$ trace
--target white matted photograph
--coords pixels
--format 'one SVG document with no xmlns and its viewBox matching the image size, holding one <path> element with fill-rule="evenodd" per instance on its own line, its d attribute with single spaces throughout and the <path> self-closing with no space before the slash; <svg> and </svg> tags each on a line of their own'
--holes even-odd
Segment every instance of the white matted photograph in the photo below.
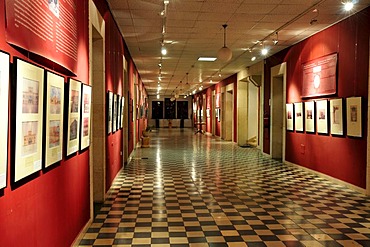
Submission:
<svg viewBox="0 0 370 247">
<path fill-rule="evenodd" d="M 46 115 L 45 128 L 46 132 L 45 141 L 45 162 L 44 166 L 48 167 L 57 162 L 62 160 L 63 144 L 63 127 L 64 113 L 63 109 L 64 103 L 64 77 L 58 75 L 47 71 L 46 76 L 46 100 L 49 102 L 46 105 Z"/>
<path fill-rule="evenodd" d="M 328 105 L 327 100 L 318 100 L 317 102 L 316 100 L 317 116 L 317 132 L 321 134 L 328 134 Z"/>
<path fill-rule="evenodd" d="M 112 131 L 113 133 L 117 131 L 117 94 L 115 94 L 113 95 L 113 99 L 112 116 L 113 116 L 112 121 Z"/>
<path fill-rule="evenodd" d="M 91 113 L 91 101 L 92 87 L 88 85 L 84 84 L 82 84 L 82 93 L 81 91 L 82 99 L 82 109 L 81 113 L 82 119 L 80 128 L 81 132 L 80 139 L 80 150 L 86 149 L 90 144 L 90 132 L 91 130 L 90 125 L 91 119 L 90 121 L 91 116 L 90 111 Z"/>
<path fill-rule="evenodd" d="M 315 131 L 315 102 L 313 101 L 308 101 L 310 102 L 305 102 L 304 111 L 305 109 L 305 126 L 306 132 L 310 133 L 314 133 Z"/>
<path fill-rule="evenodd" d="M 16 73 L 16 123 L 15 150 L 14 181 L 16 182 L 42 169 L 42 148 L 43 112 L 43 101 L 44 69 L 17 58 L 15 59 Z"/>
<path fill-rule="evenodd" d="M 362 137 L 362 98 L 360 97 L 351 97 L 346 99 L 347 127 L 347 134 L 348 136 L 357 137 Z"/>
<path fill-rule="evenodd" d="M 108 90 L 107 99 L 107 105 L 108 103 L 107 112 L 107 131 L 109 135 L 112 131 L 112 127 L 113 113 L 113 93 L 109 91 Z"/>
<path fill-rule="evenodd" d="M 124 121 L 124 112 L 125 98 L 126 97 L 122 96 L 121 103 L 120 108 L 121 106 L 121 111 L 120 109 L 121 115 L 121 120 L 120 125 L 121 123 L 120 127 L 122 130 L 124 123 L 123 125 Z"/>
<path fill-rule="evenodd" d="M 9 54 L 0 51 L 0 116 L 2 116 L 2 121 L 0 121 L 0 189 L 6 187 L 7 181 L 7 167 L 8 155 L 7 157 L 8 151 L 8 112 L 9 90 L 9 61 L 10 57 Z"/>
<path fill-rule="evenodd" d="M 71 78 L 69 80 L 69 92 L 68 96 L 69 106 L 68 112 L 67 137 L 67 146 L 66 155 L 68 156 L 78 151 L 79 147 L 80 126 L 80 122 L 81 88 L 81 82 L 80 82 Z"/>
<path fill-rule="evenodd" d="M 332 135 L 343 135 L 343 99 L 341 98 L 337 99 L 331 99 L 330 102 L 330 131 Z"/>
<path fill-rule="evenodd" d="M 303 107 L 303 103 L 301 102 L 297 102 L 299 103 L 294 103 L 294 116 L 295 130 L 299 132 L 303 132 L 304 131 L 304 127 L 303 124 L 304 123 L 303 118 L 304 114 Z"/>
<path fill-rule="evenodd" d="M 294 129 L 294 120 L 293 115 L 294 117 L 293 104 L 291 103 L 287 103 L 286 106 L 286 129 L 290 131 L 293 131 Z"/>
</svg>

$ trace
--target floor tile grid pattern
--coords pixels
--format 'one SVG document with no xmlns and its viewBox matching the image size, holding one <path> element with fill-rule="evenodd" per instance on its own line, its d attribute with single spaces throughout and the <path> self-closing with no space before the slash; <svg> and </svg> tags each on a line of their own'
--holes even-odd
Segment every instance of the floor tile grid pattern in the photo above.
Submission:
<svg viewBox="0 0 370 247">
<path fill-rule="evenodd" d="M 81 242 L 79 246 L 260 246 L 370 246 L 370 199 L 303 170 L 281 164 L 262 154 L 259 150 L 251 148 L 241 148 L 232 143 L 201 135 L 194 135 L 188 130 L 162 130 L 157 133 L 152 133 L 151 147 L 137 150 L 133 159 L 116 178 L 105 203 Z"/>
</svg>

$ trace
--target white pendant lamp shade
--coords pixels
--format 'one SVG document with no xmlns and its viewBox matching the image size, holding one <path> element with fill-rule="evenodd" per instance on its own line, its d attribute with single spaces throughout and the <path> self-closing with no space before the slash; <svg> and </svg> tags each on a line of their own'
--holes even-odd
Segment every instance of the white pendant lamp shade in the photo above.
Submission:
<svg viewBox="0 0 370 247">
<path fill-rule="evenodd" d="M 226 46 L 226 30 L 227 24 L 223 24 L 225 25 L 222 25 L 224 29 L 224 46 L 220 49 L 219 50 L 217 54 L 217 59 L 223 62 L 227 62 L 231 60 L 232 56 L 232 52 L 231 49 Z"/>
<path fill-rule="evenodd" d="M 232 52 L 230 48 L 226 47 L 222 47 L 221 50 L 220 48 L 217 54 L 217 59 L 223 62 L 227 62 L 231 60 L 232 56 Z"/>
</svg>

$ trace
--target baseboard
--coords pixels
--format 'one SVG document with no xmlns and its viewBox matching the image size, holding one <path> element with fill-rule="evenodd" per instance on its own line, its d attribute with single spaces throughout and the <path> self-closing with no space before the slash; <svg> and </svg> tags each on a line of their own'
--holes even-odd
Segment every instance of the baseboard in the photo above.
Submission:
<svg viewBox="0 0 370 247">
<path fill-rule="evenodd" d="M 308 172 L 312 173 L 318 176 L 326 179 L 332 182 L 350 189 L 355 191 L 364 195 L 366 195 L 366 190 L 357 186 L 351 184 L 346 182 L 330 176 L 317 171 L 311 169 L 306 167 L 304 167 L 288 161 L 284 161 L 285 164 L 296 168 L 301 169 Z"/>
<path fill-rule="evenodd" d="M 85 225 L 77 236 L 75 240 L 74 241 L 71 246 L 74 247 L 80 246 L 79 245 L 79 244 L 83 238 L 83 237 L 92 223 L 93 221 L 93 219 L 89 219 L 89 220 Z"/>
</svg>

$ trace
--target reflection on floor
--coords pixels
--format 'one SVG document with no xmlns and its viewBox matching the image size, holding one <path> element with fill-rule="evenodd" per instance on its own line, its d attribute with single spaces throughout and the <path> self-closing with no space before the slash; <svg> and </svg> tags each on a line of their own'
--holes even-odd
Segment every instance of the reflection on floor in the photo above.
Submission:
<svg viewBox="0 0 370 247">
<path fill-rule="evenodd" d="M 151 134 L 150 148 L 136 150 L 135 157 L 120 173 L 109 192 L 109 196 L 82 240 L 79 246 L 156 246 L 160 247 L 191 246 L 310 246 L 370 246 L 370 199 L 350 190 L 332 183 L 302 170 L 286 166 L 263 155 L 255 148 L 241 148 L 234 144 L 204 135 L 194 135 L 192 130 L 170 129 L 162 129 L 158 132 Z"/>
</svg>

